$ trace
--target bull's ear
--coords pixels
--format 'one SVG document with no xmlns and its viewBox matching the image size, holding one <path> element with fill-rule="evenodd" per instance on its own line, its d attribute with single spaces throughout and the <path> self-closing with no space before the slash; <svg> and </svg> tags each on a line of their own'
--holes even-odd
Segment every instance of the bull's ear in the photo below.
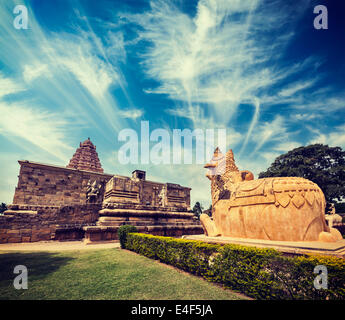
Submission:
<svg viewBox="0 0 345 320">
<path fill-rule="evenodd" d="M 243 171 L 241 171 L 241 177 L 242 181 L 247 181 L 254 180 L 254 176 L 252 172 L 245 170 Z"/>
</svg>

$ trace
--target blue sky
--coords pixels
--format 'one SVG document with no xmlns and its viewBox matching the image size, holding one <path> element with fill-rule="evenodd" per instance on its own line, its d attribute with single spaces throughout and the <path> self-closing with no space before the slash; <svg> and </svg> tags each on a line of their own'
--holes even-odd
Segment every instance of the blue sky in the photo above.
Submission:
<svg viewBox="0 0 345 320">
<path fill-rule="evenodd" d="M 299 146 L 318 142 L 345 148 L 345 60 L 345 6 L 342 1 L 224 0 L 175 1 L 47 0 L 16 1 L 6 0 L 0 2 L 0 202 L 11 203 L 19 170 L 17 160 L 24 159 L 63 166 L 67 165 L 79 143 L 90 137 L 96 146 L 104 171 L 129 176 L 134 169 L 145 169 L 149 180 L 178 183 L 192 188 L 192 203 L 200 200 L 205 207 L 210 204 L 210 187 L 202 164 L 121 164 L 118 160 L 118 151 L 123 143 L 117 140 L 120 130 L 131 128 L 140 134 L 141 121 L 149 121 L 150 130 L 161 128 L 170 132 L 174 129 L 212 129 L 227 128 L 227 148 L 233 148 L 238 168 L 250 170 L 256 175 L 267 168 L 277 156 Z M 28 30 L 18 30 L 13 27 L 13 10 L 16 4 L 23 4 L 29 9 Z M 316 30 L 313 25 L 315 5 L 324 4 L 328 9 L 328 30 Z"/>
</svg>

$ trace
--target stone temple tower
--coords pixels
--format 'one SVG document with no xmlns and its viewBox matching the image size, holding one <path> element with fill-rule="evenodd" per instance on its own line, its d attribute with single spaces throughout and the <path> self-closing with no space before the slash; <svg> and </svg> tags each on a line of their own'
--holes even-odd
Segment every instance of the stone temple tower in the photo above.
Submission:
<svg viewBox="0 0 345 320">
<path fill-rule="evenodd" d="M 104 171 L 101 165 L 96 148 L 89 138 L 81 143 L 79 147 L 74 154 L 72 158 L 66 168 L 74 168 L 74 169 L 90 171 L 94 172 L 103 173 Z"/>
</svg>

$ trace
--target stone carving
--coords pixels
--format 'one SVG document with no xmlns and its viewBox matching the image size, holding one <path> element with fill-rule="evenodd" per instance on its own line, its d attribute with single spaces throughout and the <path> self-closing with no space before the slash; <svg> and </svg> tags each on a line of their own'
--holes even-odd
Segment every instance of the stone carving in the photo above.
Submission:
<svg viewBox="0 0 345 320">
<path fill-rule="evenodd" d="M 181 186 L 177 184 L 168 183 L 164 184 L 143 179 L 139 179 L 136 177 L 132 178 L 121 176 L 114 176 L 105 184 L 104 203 L 108 204 L 115 203 L 122 203 L 161 207 L 168 207 L 183 211 L 190 210 L 190 188 Z M 145 171 L 140 171 L 144 177 L 145 175 Z"/>
<path fill-rule="evenodd" d="M 88 203 L 96 203 L 99 199 L 100 193 L 101 195 L 102 184 L 99 183 L 95 180 L 92 184 L 91 180 L 89 180 L 87 186 L 86 194 L 87 202 Z"/>
<path fill-rule="evenodd" d="M 159 202 L 159 206 L 164 207 L 166 206 L 166 199 L 165 201 L 166 197 L 166 185 L 164 185 L 161 190 L 158 196 L 159 199 L 158 204 Z"/>
<path fill-rule="evenodd" d="M 328 227 L 325 220 L 325 197 L 319 186 L 309 180 L 298 177 L 279 177 L 258 179 L 254 180 L 254 175 L 249 171 L 240 171 L 236 166 L 232 150 L 229 150 L 224 156 L 217 147 L 211 162 L 205 165 L 208 171 L 206 176 L 211 180 L 212 210 L 212 218 L 205 214 L 199 216 L 207 236 L 218 236 L 286 241 L 318 241 L 329 242 L 342 240 L 342 236 L 338 230 Z"/>
<path fill-rule="evenodd" d="M 330 228 L 334 226 L 341 225 L 342 223 L 342 217 L 338 214 L 336 214 L 336 210 L 334 204 L 331 204 L 330 214 L 327 214 L 325 218 L 328 223 L 328 225 Z"/>
</svg>

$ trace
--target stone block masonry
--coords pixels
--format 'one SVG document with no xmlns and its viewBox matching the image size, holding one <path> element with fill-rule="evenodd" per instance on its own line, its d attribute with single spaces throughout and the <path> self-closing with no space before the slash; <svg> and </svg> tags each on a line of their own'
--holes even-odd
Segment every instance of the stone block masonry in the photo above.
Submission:
<svg viewBox="0 0 345 320">
<path fill-rule="evenodd" d="M 104 184 L 111 179 L 112 175 L 108 174 L 93 172 L 71 168 L 62 167 L 27 161 L 18 161 L 20 165 L 20 171 L 18 179 L 18 184 L 15 190 L 13 202 L 3 216 L 0 216 L 0 243 L 31 242 L 46 240 L 75 240 L 83 238 L 84 234 L 81 227 L 95 224 L 98 218 L 98 212 L 101 207 L 101 203 L 95 204 L 87 204 L 86 194 L 88 181 L 97 181 Z"/>
<path fill-rule="evenodd" d="M 193 213 L 184 211 L 174 211 L 174 208 L 150 207 L 139 205 L 128 205 L 114 204 L 99 211 L 99 218 L 95 226 L 89 226 L 83 227 L 85 234 L 84 242 L 87 244 L 101 241 L 118 240 L 118 228 L 122 225 L 127 224 L 135 226 L 138 232 L 151 234 L 153 235 L 179 237 L 183 235 L 202 234 L 203 230 L 199 220 L 196 220 Z"/>
<path fill-rule="evenodd" d="M 82 204 L 84 205 L 62 206 L 38 206 L 16 205 L 10 205 L 10 207 L 0 219 L 0 243 L 31 242 L 53 240 L 80 240 L 84 235 L 80 232 L 83 226 L 94 225 L 99 217 L 98 212 L 101 208 L 101 204 Z M 59 238 L 58 231 L 64 230 L 63 236 Z M 66 239 L 66 231 L 68 231 L 68 236 Z"/>
<path fill-rule="evenodd" d="M 78 205 L 86 203 L 86 195 L 88 180 L 106 183 L 112 178 L 112 175 L 63 167 L 49 165 L 27 161 L 18 161 L 20 165 L 20 172 L 18 182 L 13 200 L 13 204 L 24 205 L 62 206 L 69 205 Z"/>
<path fill-rule="evenodd" d="M 133 178 L 118 176 L 113 176 L 108 182 L 105 187 L 104 198 L 104 206 L 114 203 L 122 204 L 136 205 L 136 204 L 150 207 L 168 208 L 169 206 L 172 210 L 187 211 L 190 207 L 190 192 L 191 188 L 181 186 L 177 184 L 167 183 L 163 184 L 158 182 L 148 181 L 144 179 L 139 180 L 132 177 Z"/>
<path fill-rule="evenodd" d="M 79 148 L 78 148 L 66 168 L 73 168 L 81 170 L 92 171 L 96 172 L 103 173 L 102 167 L 96 151 L 96 148 L 90 140 L 90 138 L 81 143 Z"/>
</svg>

